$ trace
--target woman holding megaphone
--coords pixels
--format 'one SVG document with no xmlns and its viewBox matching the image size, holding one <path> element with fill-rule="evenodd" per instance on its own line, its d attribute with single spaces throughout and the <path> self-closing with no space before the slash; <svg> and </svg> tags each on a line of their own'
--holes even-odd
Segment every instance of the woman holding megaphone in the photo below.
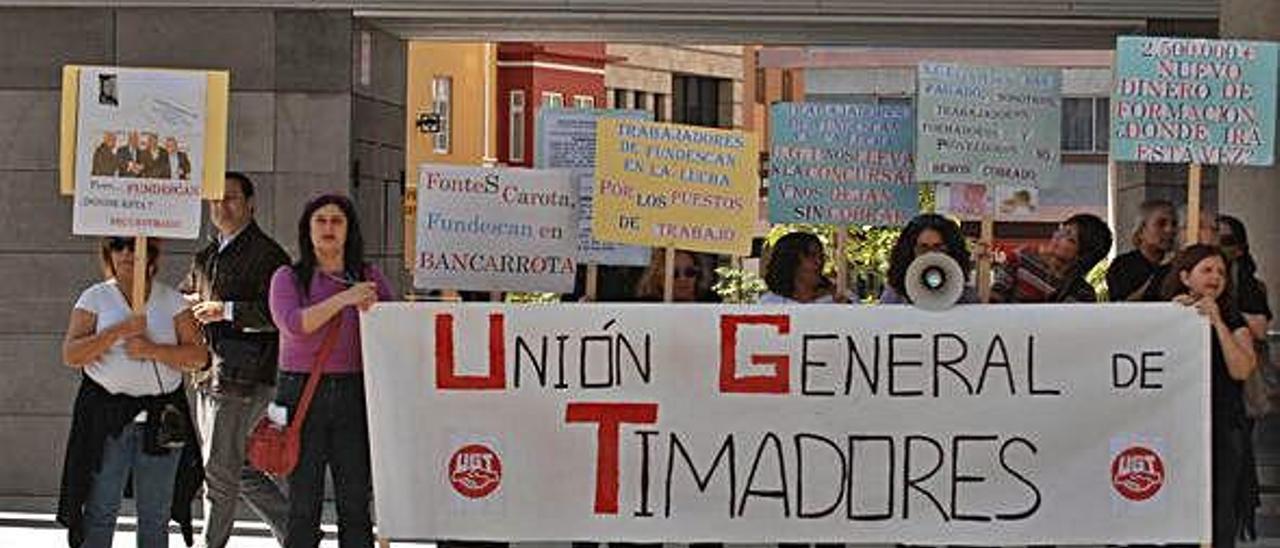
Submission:
<svg viewBox="0 0 1280 548">
<path fill-rule="evenodd" d="M 891 252 L 887 283 L 880 296 L 880 303 L 885 304 L 911 304 L 907 289 L 907 273 L 911 263 L 921 256 L 931 252 L 942 253 L 953 259 L 966 276 L 971 267 L 971 259 L 963 236 L 957 223 L 941 215 L 929 213 L 919 215 L 912 219 L 901 233 Z M 972 287 L 966 285 L 957 302 L 964 304 L 976 303 L 978 299 Z"/>
</svg>

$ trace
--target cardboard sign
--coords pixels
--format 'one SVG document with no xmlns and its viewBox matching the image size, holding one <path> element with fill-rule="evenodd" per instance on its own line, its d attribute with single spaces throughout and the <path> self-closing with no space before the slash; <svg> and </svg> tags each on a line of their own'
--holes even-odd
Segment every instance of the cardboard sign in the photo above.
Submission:
<svg viewBox="0 0 1280 548">
<path fill-rule="evenodd" d="M 1050 186 L 1057 182 L 1060 162 L 1061 110 L 1061 71 L 1053 69 L 967 66 L 948 64 L 922 63 L 917 72 L 918 122 L 916 180 L 923 182 L 949 182 L 1032 187 Z"/>
<path fill-rule="evenodd" d="M 598 240 L 654 247 L 674 247 L 685 250 L 749 256 L 754 227 L 758 216 L 758 145 L 754 135 L 735 131 L 627 120 L 601 119 L 598 123 L 594 233 Z"/>
<path fill-rule="evenodd" d="M 769 162 L 769 220 L 774 223 L 849 224 L 903 227 L 919 210 L 919 189 L 915 182 L 912 158 L 914 122 L 911 107 L 907 105 L 873 105 L 806 103 L 780 103 L 773 105 L 771 120 L 772 146 Z"/>
<path fill-rule="evenodd" d="M 962 306 L 940 314 L 907 307 L 664 305 L 521 306 L 398 303 L 378 305 L 361 318 L 379 533 L 389 538 L 518 541 L 562 540 L 652 542 L 820 542 L 988 545 L 1201 543 L 1210 537 L 1209 330 L 1194 310 L 1169 303 L 1110 306 Z"/>
<path fill-rule="evenodd" d="M 417 257 L 414 267 L 414 287 L 492 291 L 538 291 L 564 293 L 572 292 L 577 263 L 576 191 L 567 171 L 461 167 L 423 164 L 420 168 L 417 192 Z"/>
<path fill-rule="evenodd" d="M 542 108 L 538 112 L 535 136 L 538 152 L 534 159 L 536 167 L 553 169 L 566 168 L 571 169 L 578 189 L 579 257 L 581 262 L 620 266 L 644 266 L 649 263 L 650 251 L 647 247 L 619 245 L 601 242 L 594 238 L 591 229 L 594 216 L 593 203 L 597 120 L 603 117 L 638 120 L 650 120 L 653 114 L 642 110 L 602 109 L 564 109 Z"/>
<path fill-rule="evenodd" d="M 1155 163 L 1192 163 L 1210 165 L 1241 165 L 1268 166 L 1274 164 L 1276 117 L 1277 43 L 1145 37 L 1120 37 L 1117 42 L 1116 73 L 1111 102 L 1111 155 L 1116 160 Z"/>
</svg>

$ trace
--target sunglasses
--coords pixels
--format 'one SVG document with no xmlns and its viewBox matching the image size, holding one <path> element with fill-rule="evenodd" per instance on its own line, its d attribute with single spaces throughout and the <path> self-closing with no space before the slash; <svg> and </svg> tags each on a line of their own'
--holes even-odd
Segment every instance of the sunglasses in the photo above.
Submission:
<svg viewBox="0 0 1280 548">
<path fill-rule="evenodd" d="M 676 278 L 697 278 L 700 274 L 699 270 L 695 267 L 688 267 L 680 269 L 676 269 L 674 273 Z"/>
<path fill-rule="evenodd" d="M 114 237 L 108 238 L 108 246 L 111 251 L 116 252 L 121 252 L 127 249 L 132 251 L 135 247 L 135 238 Z M 149 254 L 153 255 L 159 250 L 154 244 L 148 243 L 147 250 Z"/>
</svg>

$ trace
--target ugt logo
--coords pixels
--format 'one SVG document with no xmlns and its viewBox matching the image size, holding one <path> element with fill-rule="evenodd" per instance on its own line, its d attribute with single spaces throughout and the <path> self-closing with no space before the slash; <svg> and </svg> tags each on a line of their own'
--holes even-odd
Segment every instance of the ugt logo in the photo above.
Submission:
<svg viewBox="0 0 1280 548">
<path fill-rule="evenodd" d="M 450 458 L 448 474 L 449 480 L 456 492 L 465 497 L 472 499 L 485 498 L 499 488 L 502 475 L 502 465 L 499 456 L 487 446 L 478 444 L 468 444 L 457 450 Z"/>
<path fill-rule="evenodd" d="M 1139 502 L 1147 500 L 1157 494 L 1165 482 L 1166 476 L 1163 462 L 1159 455 L 1149 448 L 1141 446 L 1133 446 L 1123 451 L 1114 458 L 1111 467 L 1111 478 L 1114 489 L 1122 496 L 1130 501 Z"/>
</svg>

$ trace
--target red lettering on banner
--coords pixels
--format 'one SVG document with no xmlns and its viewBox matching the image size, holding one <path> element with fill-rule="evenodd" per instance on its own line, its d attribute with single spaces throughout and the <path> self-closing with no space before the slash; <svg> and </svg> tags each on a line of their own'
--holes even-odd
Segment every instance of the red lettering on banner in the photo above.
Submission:
<svg viewBox="0 0 1280 548">
<path fill-rule="evenodd" d="M 789 393 L 789 383 L 790 359 L 785 355 L 753 354 L 750 359 L 753 365 L 771 365 L 774 373 L 766 376 L 738 377 L 736 360 L 737 336 L 739 325 L 770 325 L 775 327 L 779 334 L 786 335 L 790 333 L 790 318 L 786 315 L 726 315 L 720 318 L 721 347 L 720 388 L 721 393 L 748 393 L 785 394 Z"/>
<path fill-rule="evenodd" d="M 436 388 L 442 390 L 503 390 L 505 386 L 505 361 L 504 316 L 500 314 L 490 314 L 489 319 L 489 370 L 487 375 L 480 376 L 470 375 L 458 375 L 455 371 L 455 358 L 453 332 L 454 319 L 452 314 L 440 314 L 436 316 L 435 327 L 436 348 L 435 352 L 436 364 Z"/>
<path fill-rule="evenodd" d="M 595 514 L 618 514 L 620 424 L 624 423 L 633 424 L 649 424 L 656 423 L 658 414 L 658 403 L 568 403 L 566 410 L 566 423 L 598 423 L 597 438 L 596 484 L 594 508 Z"/>
</svg>

